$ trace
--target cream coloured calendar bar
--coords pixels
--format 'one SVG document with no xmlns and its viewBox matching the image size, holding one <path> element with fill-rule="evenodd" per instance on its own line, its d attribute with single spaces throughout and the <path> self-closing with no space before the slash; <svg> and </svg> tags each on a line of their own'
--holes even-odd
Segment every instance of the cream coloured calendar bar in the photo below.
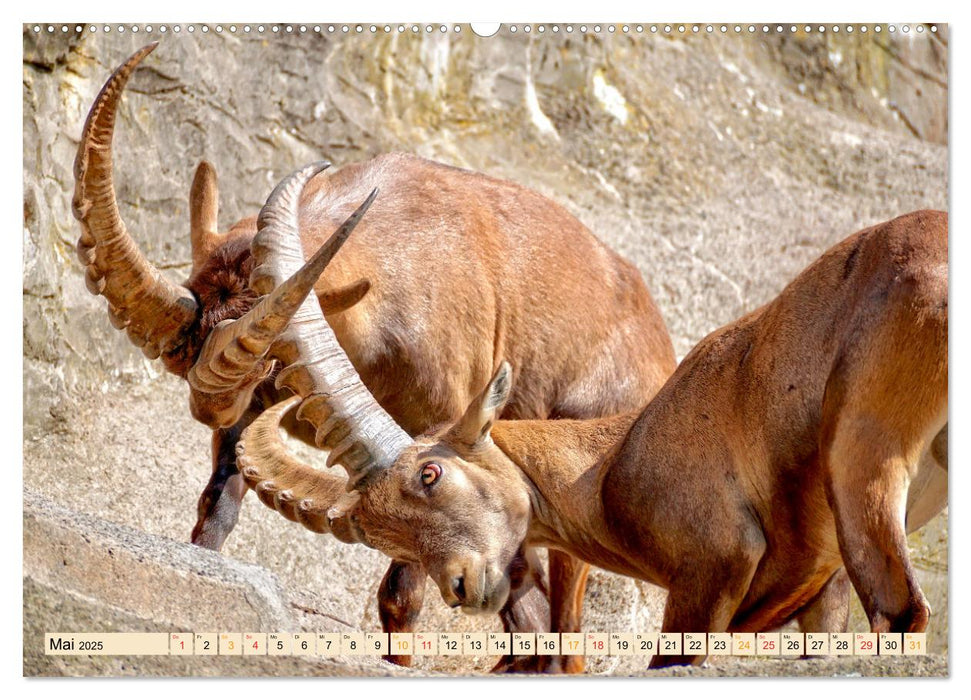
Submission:
<svg viewBox="0 0 971 700">
<path fill-rule="evenodd" d="M 628 656 L 678 655 L 785 656 L 884 656 L 923 655 L 928 653 L 926 633 L 804 633 L 796 632 L 742 633 L 474 633 L 423 632 L 390 634 L 369 632 L 320 633 L 49 633 L 45 635 L 45 655 L 162 655 L 315 656 L 320 657 L 406 655 L 436 656 L 537 655 Z"/>
<path fill-rule="evenodd" d="M 123 655 L 169 655 L 169 633 L 46 633 L 45 638 L 45 653 L 49 655 L 83 656 L 88 655 L 104 656 Z"/>
</svg>

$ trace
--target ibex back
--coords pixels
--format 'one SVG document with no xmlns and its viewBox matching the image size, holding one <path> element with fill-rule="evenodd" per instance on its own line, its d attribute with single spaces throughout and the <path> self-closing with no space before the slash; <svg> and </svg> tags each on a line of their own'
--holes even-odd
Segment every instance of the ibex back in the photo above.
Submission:
<svg viewBox="0 0 971 700">
<path fill-rule="evenodd" d="M 593 417 L 633 409 L 652 396 L 675 367 L 673 348 L 663 322 L 636 268 L 609 250 L 562 207 L 522 186 L 408 155 L 391 154 L 314 178 L 296 203 L 302 234 L 295 249 L 312 253 L 375 187 L 381 191 L 356 233 L 315 286 L 316 297 L 365 384 L 406 432 L 415 435 L 456 420 L 506 356 L 519 366 L 520 379 L 502 415 L 509 418 Z M 247 282 L 255 267 L 250 245 L 258 224 L 255 216 L 239 221 L 224 234 L 217 231 L 218 188 L 214 169 L 205 162 L 198 167 L 190 195 L 192 270 L 185 286 L 170 283 L 146 260 L 126 231 L 114 194 L 111 145 L 116 112 L 126 82 L 153 45 L 138 51 L 109 78 L 90 111 L 78 151 L 74 205 L 83 232 L 77 247 L 91 291 L 107 297 L 111 320 L 151 357 L 160 357 L 168 370 L 189 381 L 191 414 L 212 428 L 212 478 L 201 497 L 192 542 L 218 550 L 235 525 L 246 486 L 236 470 L 235 447 L 240 433 L 264 408 L 280 398 L 271 380 L 275 365 L 265 354 L 301 301 L 291 292 L 255 309 L 258 295 Z M 383 622 L 392 631 L 409 629 L 421 605 L 425 575 L 418 566 L 397 563 L 388 571 L 379 594 Z M 578 628 L 586 567 L 555 552 L 551 557 L 553 625 L 565 631 Z M 507 626 L 527 629 L 545 625 L 545 604 L 523 600 L 503 612 Z M 520 597 L 526 594 L 534 578 L 520 552 Z M 291 430 L 310 443 L 314 435 L 288 419 Z"/>
<path fill-rule="evenodd" d="M 356 485 L 347 495 L 319 491 L 320 474 L 283 456 L 270 412 L 246 434 L 240 446 L 244 477 L 256 485 L 268 479 L 296 498 L 303 513 L 321 513 L 345 540 L 363 542 L 401 560 L 422 562 L 447 602 L 471 609 L 498 609 L 509 594 L 511 563 L 522 546 L 555 547 L 609 570 L 659 584 L 670 591 L 661 630 L 675 632 L 764 631 L 798 618 L 806 631 L 845 630 L 846 568 L 875 631 L 922 631 L 930 613 L 909 558 L 905 534 L 942 509 L 946 503 L 947 339 L 947 214 L 922 210 L 857 233 L 823 255 L 770 303 L 703 339 L 643 411 L 604 419 L 557 421 L 496 421 L 512 392 L 514 368 L 505 362 L 457 422 L 441 430 L 397 441 L 397 452 L 379 454 L 360 426 L 381 413 L 376 403 L 345 403 L 335 385 L 340 359 L 322 316 L 285 331 L 277 348 L 289 365 L 279 380 L 305 398 L 299 414 L 320 430 L 318 443 L 333 448 Z M 700 656 L 655 656 L 653 666 L 702 661 Z M 281 231 L 266 231 L 267 256 L 279 257 Z"/>
</svg>

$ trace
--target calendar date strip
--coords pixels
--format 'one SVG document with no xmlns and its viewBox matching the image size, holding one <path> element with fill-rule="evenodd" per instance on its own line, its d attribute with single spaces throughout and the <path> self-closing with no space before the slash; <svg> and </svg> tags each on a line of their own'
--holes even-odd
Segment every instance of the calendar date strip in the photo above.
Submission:
<svg viewBox="0 0 971 700">
<path fill-rule="evenodd" d="M 880 656 L 923 655 L 927 653 L 926 633 L 811 633 L 789 632 L 753 633 L 460 633 L 436 632 L 397 633 L 362 632 L 328 633 L 164 633 L 46 633 L 44 642 L 46 655 L 79 656 L 157 655 L 230 656 L 313 656 L 318 657 L 404 655 L 427 656 L 546 655 L 617 656 L 688 655 L 778 657 L 812 655 Z"/>
</svg>

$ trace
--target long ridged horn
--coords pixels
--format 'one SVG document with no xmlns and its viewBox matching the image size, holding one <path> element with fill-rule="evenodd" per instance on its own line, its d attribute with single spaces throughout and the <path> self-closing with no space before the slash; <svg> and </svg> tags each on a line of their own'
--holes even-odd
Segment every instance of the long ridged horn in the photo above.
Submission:
<svg viewBox="0 0 971 700">
<path fill-rule="evenodd" d="M 209 334 L 196 362 L 186 377 L 194 390 L 206 393 L 223 393 L 235 389 L 249 375 L 290 321 L 293 315 L 308 296 L 327 265 L 373 201 L 373 196 L 359 207 L 309 261 L 303 263 L 302 252 L 300 258 L 302 267 L 281 282 L 240 319 L 223 321 Z M 277 187 L 270 197 L 289 197 L 295 193 L 298 199 L 304 183 L 329 166 L 327 162 L 318 162 L 299 171 L 306 178 L 298 183 L 291 181 L 288 188 Z M 257 261 L 261 260 L 254 241 L 253 248 Z"/>
<path fill-rule="evenodd" d="M 329 449 L 328 466 L 339 463 L 348 471 L 350 488 L 362 487 L 370 471 L 389 467 L 412 440 L 370 394 L 339 344 L 315 299 L 305 300 L 273 348 L 273 354 L 287 365 L 278 376 L 277 387 L 286 386 L 305 399 L 298 410 L 297 417 L 309 421 L 316 428 L 316 445 Z M 309 168 L 293 174 L 277 187 L 260 214 L 259 230 L 252 244 L 252 250 L 258 264 L 251 275 L 250 286 L 257 291 L 290 277 L 303 261 L 297 218 L 297 203 Z M 346 222 L 324 246 L 341 245 L 351 231 Z M 374 189 L 365 204 L 369 204 L 378 192 Z"/>
<path fill-rule="evenodd" d="M 283 416 L 302 399 L 298 396 L 291 396 L 262 413 L 244 432 L 237 446 L 237 463 L 247 485 L 254 489 L 263 503 L 281 513 L 284 517 L 318 533 L 330 532 L 326 511 L 346 493 L 346 480 L 344 476 L 315 469 L 299 461 L 288 452 L 280 436 L 279 427 Z"/>
<path fill-rule="evenodd" d="M 153 50 L 157 42 L 141 48 L 112 74 L 97 97 L 86 120 L 74 166 L 76 186 L 72 204 L 74 216 L 80 223 L 82 232 L 77 245 L 78 257 L 86 267 L 85 281 L 90 292 L 104 296 L 109 304 L 109 318 L 117 329 L 125 328 L 131 341 L 152 359 L 181 345 L 186 332 L 196 320 L 197 302 L 189 290 L 166 280 L 144 257 L 127 231 L 119 211 L 114 191 L 111 147 L 117 107 L 127 81 L 141 60 Z"/>
</svg>

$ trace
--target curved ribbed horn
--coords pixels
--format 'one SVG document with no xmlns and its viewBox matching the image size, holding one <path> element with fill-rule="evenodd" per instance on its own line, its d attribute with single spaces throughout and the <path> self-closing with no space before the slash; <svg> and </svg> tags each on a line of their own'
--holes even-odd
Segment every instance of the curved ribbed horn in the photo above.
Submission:
<svg viewBox="0 0 971 700">
<path fill-rule="evenodd" d="M 287 325 L 293 315 L 308 296 L 325 268 L 373 200 L 369 199 L 337 230 L 342 236 L 332 236 L 311 259 L 304 264 L 301 251 L 300 259 L 303 266 L 288 278 L 276 277 L 281 283 L 238 320 L 225 320 L 214 328 L 207 338 L 196 362 L 188 373 L 187 379 L 194 390 L 206 393 L 222 393 L 235 389 L 252 371 Z M 307 180 L 328 167 L 330 163 L 322 162 L 308 167 L 301 171 L 307 178 L 298 184 L 291 182 L 289 190 L 277 187 L 271 196 L 290 197 L 294 189 L 300 190 Z M 254 248 L 257 261 L 261 259 Z"/>
<path fill-rule="evenodd" d="M 169 282 L 145 259 L 128 233 L 119 211 L 113 186 L 112 139 L 117 107 L 126 83 L 139 62 L 158 45 L 154 43 L 139 50 L 115 71 L 103 87 L 89 113 L 83 130 L 74 168 L 76 185 L 73 200 L 73 213 L 80 223 L 82 232 L 77 245 L 78 257 L 86 267 L 85 281 L 90 292 L 103 295 L 109 303 L 109 318 L 116 328 L 125 328 L 130 339 L 152 360 L 182 344 L 186 332 L 197 317 L 197 302 L 189 290 Z"/>
<path fill-rule="evenodd" d="M 346 493 L 346 480 L 344 476 L 315 469 L 299 461 L 288 452 L 280 436 L 279 425 L 284 415 L 302 399 L 298 396 L 292 396 L 265 411 L 245 430 L 237 447 L 237 463 L 247 485 L 254 489 L 263 503 L 279 512 L 288 519 L 299 523 L 314 532 L 323 533 L 329 532 L 327 510 Z"/>
<path fill-rule="evenodd" d="M 351 487 L 362 487 L 366 476 L 373 470 L 388 467 L 412 441 L 370 394 L 339 344 L 315 299 L 305 300 L 273 348 L 273 354 L 288 365 L 278 376 L 277 387 L 286 386 L 305 399 L 297 412 L 297 417 L 308 421 L 316 428 L 316 445 L 330 449 L 328 465 L 339 463 L 348 471 Z M 297 201 L 311 167 L 294 173 L 276 188 L 260 214 L 259 231 L 252 244 L 252 250 L 258 264 L 251 275 L 250 286 L 258 291 L 293 275 L 304 261 L 297 225 Z M 325 248 L 342 244 L 353 228 L 346 223 L 325 243 Z M 352 217 L 359 216 L 377 194 L 376 189 Z"/>
</svg>

